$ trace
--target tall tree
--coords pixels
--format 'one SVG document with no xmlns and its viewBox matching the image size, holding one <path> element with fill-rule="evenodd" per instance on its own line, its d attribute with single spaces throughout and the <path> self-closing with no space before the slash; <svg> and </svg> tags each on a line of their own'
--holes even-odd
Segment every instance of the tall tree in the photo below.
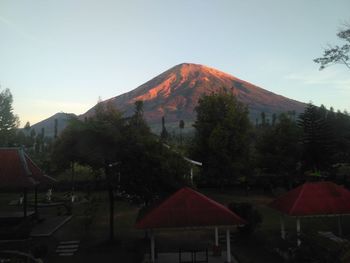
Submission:
<svg viewBox="0 0 350 263">
<path fill-rule="evenodd" d="M 350 25 L 347 25 L 346 27 L 338 32 L 337 35 L 340 40 L 345 41 L 345 42 L 346 43 L 341 46 L 335 45 L 336 46 L 331 46 L 327 49 L 324 50 L 324 53 L 322 57 L 314 59 L 314 62 L 320 64 L 320 70 L 321 70 L 330 65 L 335 64 L 341 64 L 345 65 L 350 71 L 350 58 L 349 54 L 350 50 Z"/>
<path fill-rule="evenodd" d="M 331 157 L 334 151 L 333 144 L 334 143 L 333 138 L 332 128 L 327 121 L 326 118 L 327 111 L 324 106 L 319 108 L 315 106 L 310 103 L 306 106 L 304 113 L 300 114 L 299 124 L 303 131 L 303 136 L 302 140 L 303 144 L 303 153 L 304 169 L 310 169 L 314 171 L 324 170 L 328 170 L 331 164 Z"/>
<path fill-rule="evenodd" d="M 13 113 L 13 106 L 12 108 L 13 99 L 12 95 L 9 89 L 6 89 L 0 92 L 0 145 L 3 146 L 8 146 L 11 142 L 11 137 L 13 137 L 15 133 L 15 129 L 17 128 L 19 124 L 19 120 L 17 116 Z"/>
<path fill-rule="evenodd" d="M 183 132 L 182 132 L 185 126 L 185 122 L 182 120 L 179 121 L 180 135 L 180 144 L 182 147 L 183 136 Z"/>
<path fill-rule="evenodd" d="M 25 130 L 27 134 L 29 134 L 31 127 L 30 123 L 31 122 L 27 121 L 24 127 L 24 131 Z"/>
<path fill-rule="evenodd" d="M 165 118 L 166 117 L 162 116 L 162 128 L 160 136 L 162 141 L 165 142 L 168 140 L 169 134 L 165 126 Z"/>
<path fill-rule="evenodd" d="M 261 126 L 265 127 L 267 123 L 266 120 L 266 116 L 265 112 L 261 112 Z"/>
<path fill-rule="evenodd" d="M 54 120 L 54 138 L 57 139 L 58 131 L 58 120 L 56 117 Z"/>
<path fill-rule="evenodd" d="M 195 131 L 195 135 L 192 150 L 192 157 L 196 160 L 203 162 L 202 177 L 208 183 L 222 187 L 224 185 L 247 173 L 249 158 L 250 139 L 249 135 L 250 125 L 247 107 L 241 103 L 232 95 L 223 92 L 216 94 L 206 95 L 200 98 L 196 107 L 197 117 L 194 125 Z"/>
</svg>

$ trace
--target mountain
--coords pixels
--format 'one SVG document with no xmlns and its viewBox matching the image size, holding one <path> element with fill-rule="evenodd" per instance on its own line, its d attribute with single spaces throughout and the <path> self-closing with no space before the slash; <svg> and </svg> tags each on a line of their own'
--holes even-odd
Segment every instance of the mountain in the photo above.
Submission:
<svg viewBox="0 0 350 263">
<path fill-rule="evenodd" d="M 138 100 L 144 101 L 144 115 L 146 120 L 153 128 L 161 125 L 161 117 L 164 116 L 166 121 L 166 125 L 177 127 L 180 120 L 184 120 L 187 128 L 195 119 L 195 108 L 199 99 L 203 94 L 207 94 L 219 92 L 224 89 L 233 94 L 242 102 L 248 106 L 251 118 L 255 123 L 255 118 L 259 117 L 261 112 L 265 112 L 268 118 L 270 114 L 291 111 L 298 113 L 303 112 L 305 104 L 273 93 L 221 71 L 206 66 L 195 64 L 183 63 L 168 70 L 135 89 L 131 91 L 104 101 L 102 103 L 111 103 L 124 113 L 125 117 L 133 114 L 134 108 L 134 103 Z M 82 117 L 94 115 L 94 107 L 82 115 Z"/>
<path fill-rule="evenodd" d="M 67 126 L 68 122 L 71 118 L 76 116 L 75 114 L 71 113 L 67 113 L 59 112 L 61 113 L 57 113 L 50 117 L 31 126 L 32 127 L 30 128 L 35 130 L 36 134 L 40 134 L 42 132 L 42 128 L 44 128 L 45 136 L 50 137 L 54 137 L 55 123 L 55 119 L 57 119 L 57 128 L 58 134 Z"/>
</svg>

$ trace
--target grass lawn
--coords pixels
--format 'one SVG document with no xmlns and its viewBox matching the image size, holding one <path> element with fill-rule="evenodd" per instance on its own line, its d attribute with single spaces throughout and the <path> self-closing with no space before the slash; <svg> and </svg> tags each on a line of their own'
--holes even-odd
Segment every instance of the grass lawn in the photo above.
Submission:
<svg viewBox="0 0 350 263">
<path fill-rule="evenodd" d="M 121 262 L 140 262 L 140 255 L 149 249 L 149 243 L 144 240 L 145 232 L 133 228 L 139 208 L 126 202 L 117 201 L 115 205 L 115 234 L 116 242 L 112 243 L 108 242 L 109 232 L 109 210 L 107 192 L 99 192 L 92 194 L 95 201 L 77 204 L 73 206 L 73 219 L 56 232 L 49 238 L 34 239 L 35 244 L 46 244 L 49 248 L 49 252 L 45 260 L 49 262 L 113 262 L 117 260 Z M 268 203 L 272 201 L 273 197 L 255 194 L 246 195 L 235 191 L 222 191 L 201 189 L 200 192 L 221 203 L 226 204 L 233 202 L 249 202 L 255 205 L 263 217 L 263 222 L 259 229 L 252 235 L 243 237 L 236 233 L 232 245 L 232 251 L 242 263 L 265 262 L 282 262 L 281 258 L 272 250 L 281 243 L 280 234 L 280 218 L 277 212 L 267 207 Z M 179 230 L 157 231 L 156 240 L 159 251 L 175 251 L 188 242 L 196 242 L 200 239 L 202 243 L 213 244 L 214 230 L 209 229 L 191 230 L 187 231 Z M 301 228 L 304 234 L 313 233 L 319 230 L 337 232 L 337 222 L 335 218 L 311 218 L 302 220 Z M 58 243 L 66 240 L 81 240 L 78 252 L 72 257 L 59 257 L 55 251 Z M 19 194 L 0 194 L 0 211 L 9 208 L 8 201 L 18 198 Z M 292 238 L 295 233 L 295 219 L 286 217 L 286 229 Z M 345 235 L 350 233 L 350 217 L 344 217 L 343 224 L 343 231 Z M 55 208 L 44 212 L 51 214 L 63 212 Z M 45 198 L 45 194 L 41 193 L 39 198 Z M 60 192 L 53 195 L 62 195 Z M 78 196 L 84 196 L 81 192 Z"/>
</svg>

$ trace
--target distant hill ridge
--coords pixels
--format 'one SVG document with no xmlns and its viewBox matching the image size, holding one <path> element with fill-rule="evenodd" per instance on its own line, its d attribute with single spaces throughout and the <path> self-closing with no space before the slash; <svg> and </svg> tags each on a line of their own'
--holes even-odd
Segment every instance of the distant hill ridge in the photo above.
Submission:
<svg viewBox="0 0 350 263">
<path fill-rule="evenodd" d="M 205 94 L 217 93 L 224 89 L 236 96 L 238 100 L 247 105 L 249 109 L 251 119 L 255 122 L 255 118 L 259 117 L 261 112 L 265 112 L 268 115 L 290 111 L 295 111 L 297 114 L 303 112 L 305 105 L 304 103 L 289 99 L 266 90 L 221 71 L 203 65 L 187 63 L 183 63 L 173 67 L 131 91 L 104 101 L 100 103 L 110 103 L 123 112 L 125 116 L 129 116 L 133 114 L 135 101 L 140 100 L 144 101 L 144 114 L 145 118 L 152 128 L 156 129 L 160 127 L 162 115 L 165 117 L 167 126 L 178 127 L 179 120 L 184 120 L 187 128 L 195 119 L 195 108 L 199 98 Z M 94 114 L 95 106 L 79 117 L 83 118 Z"/>
<path fill-rule="evenodd" d="M 72 117 L 76 117 L 76 115 L 72 113 L 67 113 L 59 112 L 50 117 L 31 126 L 32 127 L 30 128 L 35 130 L 36 134 L 40 134 L 42 132 L 42 128 L 44 128 L 45 137 L 54 137 L 55 123 L 55 119 L 57 119 L 57 130 L 58 134 L 62 132 L 65 128 Z"/>
</svg>

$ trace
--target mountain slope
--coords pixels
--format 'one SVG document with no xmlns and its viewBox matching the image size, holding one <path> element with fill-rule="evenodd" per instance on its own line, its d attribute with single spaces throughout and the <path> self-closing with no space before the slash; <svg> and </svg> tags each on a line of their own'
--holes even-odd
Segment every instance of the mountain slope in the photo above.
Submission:
<svg viewBox="0 0 350 263">
<path fill-rule="evenodd" d="M 67 125 L 69 120 L 76 115 L 71 113 L 67 113 L 59 112 L 61 113 L 57 113 L 50 117 L 31 126 L 31 128 L 35 130 L 36 134 L 40 134 L 42 132 L 42 128 L 44 128 L 44 130 L 45 136 L 50 137 L 54 137 L 55 118 L 56 120 L 57 118 L 57 127 L 58 135 Z"/>
<path fill-rule="evenodd" d="M 294 110 L 297 114 L 303 111 L 305 104 L 273 93 L 258 87 L 248 82 L 239 79 L 233 76 L 215 69 L 201 65 L 185 63 L 176 66 L 168 70 L 135 89 L 129 92 L 102 102 L 103 103 L 112 103 L 128 117 L 133 113 L 135 101 L 140 100 L 144 101 L 144 114 L 146 119 L 150 125 L 160 124 L 162 116 L 165 116 L 167 124 L 172 123 L 175 125 L 181 119 L 188 123 L 195 121 L 195 112 L 194 110 L 199 98 L 204 94 L 216 93 L 224 90 L 233 94 L 242 102 L 248 106 L 252 121 L 263 111 L 268 115 L 274 113 L 280 113 Z M 93 108 L 81 116 L 90 115 L 94 113 L 94 108 Z"/>
</svg>

